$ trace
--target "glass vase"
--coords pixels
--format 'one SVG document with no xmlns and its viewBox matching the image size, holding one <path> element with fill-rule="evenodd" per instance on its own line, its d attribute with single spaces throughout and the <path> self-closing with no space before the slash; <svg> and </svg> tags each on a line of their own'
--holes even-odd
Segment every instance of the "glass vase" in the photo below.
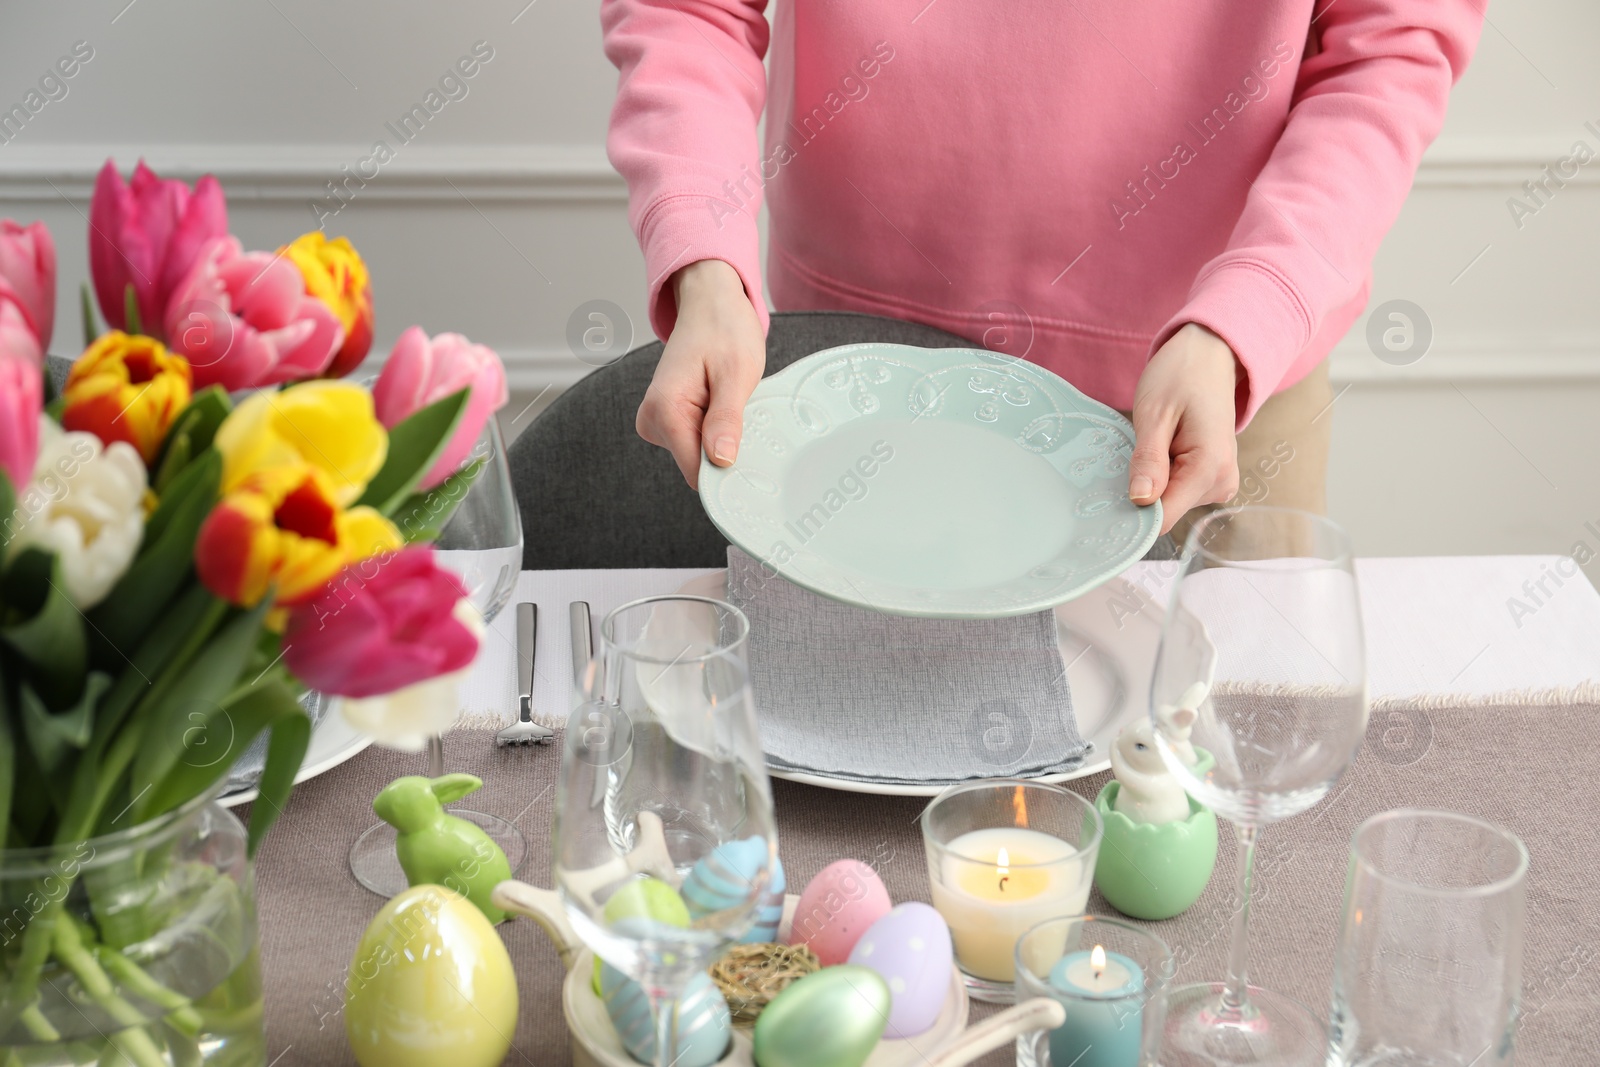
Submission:
<svg viewBox="0 0 1600 1067">
<path fill-rule="evenodd" d="M 266 1063 L 253 868 L 246 849 L 246 829 L 234 815 L 214 802 L 214 792 L 142 825 L 74 844 L 42 848 L 0 850 L 0 1067 L 87 1067 L 110 1064 L 144 1067 L 257 1067 Z"/>
</svg>

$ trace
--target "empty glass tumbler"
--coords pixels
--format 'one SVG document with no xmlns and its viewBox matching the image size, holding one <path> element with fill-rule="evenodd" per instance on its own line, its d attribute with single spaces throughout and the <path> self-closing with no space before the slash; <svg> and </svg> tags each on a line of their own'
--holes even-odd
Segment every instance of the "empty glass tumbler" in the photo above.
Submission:
<svg viewBox="0 0 1600 1067">
<path fill-rule="evenodd" d="M 1328 1064 L 1337 1067 L 1505 1067 L 1513 1062 L 1513 1040 L 1520 990 L 1527 849 L 1515 835 L 1483 820 L 1451 812 L 1405 809 L 1378 814 L 1362 824 L 1354 836 L 1348 870 L 1343 929 L 1335 960 Z"/>
</svg>

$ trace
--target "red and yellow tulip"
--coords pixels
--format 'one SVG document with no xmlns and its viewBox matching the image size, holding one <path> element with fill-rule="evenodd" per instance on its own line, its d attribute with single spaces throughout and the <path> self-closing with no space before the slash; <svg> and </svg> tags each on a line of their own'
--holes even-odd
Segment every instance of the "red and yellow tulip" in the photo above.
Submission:
<svg viewBox="0 0 1600 1067">
<path fill-rule="evenodd" d="M 98 338 L 71 367 L 63 392 L 62 425 L 67 429 L 92 432 L 107 444 L 122 440 L 135 448 L 147 464 L 154 461 L 173 421 L 191 401 L 192 375 L 188 361 L 171 353 L 155 338 L 112 331 Z"/>
<path fill-rule="evenodd" d="M 344 341 L 323 373 L 324 377 L 337 378 L 349 374 L 367 355 L 373 339 L 373 306 L 369 274 L 362 258 L 346 238 L 327 239 L 321 231 L 313 230 L 279 249 L 279 253 L 293 263 L 305 278 L 305 293 L 325 303 L 344 327 Z"/>
<path fill-rule="evenodd" d="M 290 606 L 320 591 L 344 566 L 402 546 L 404 540 L 392 523 L 370 507 L 343 508 L 337 500 L 334 481 L 319 468 L 302 465 L 260 471 L 221 499 L 202 526 L 195 544 L 195 567 L 202 582 L 215 594 L 235 604 L 253 606 L 274 587 L 276 605 Z"/>
<path fill-rule="evenodd" d="M 387 434 L 375 416 L 372 395 L 358 384 L 336 381 L 307 381 L 280 391 L 255 392 L 232 412 L 219 429 L 213 443 L 223 457 L 222 493 L 231 493 L 262 473 L 311 468 L 325 475 L 330 499 L 341 508 L 353 503 L 382 466 L 387 454 Z"/>
</svg>

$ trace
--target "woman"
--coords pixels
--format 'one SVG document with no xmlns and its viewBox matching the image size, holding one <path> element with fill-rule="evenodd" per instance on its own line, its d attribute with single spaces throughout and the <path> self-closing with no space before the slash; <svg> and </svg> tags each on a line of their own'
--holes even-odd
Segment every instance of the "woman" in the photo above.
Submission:
<svg viewBox="0 0 1600 1067">
<path fill-rule="evenodd" d="M 1187 4 L 1093 0 L 789 0 L 767 25 L 764 0 L 604 0 L 605 51 L 621 72 L 607 150 L 630 187 L 630 217 L 646 258 L 652 326 L 667 346 L 637 419 L 641 436 L 670 450 L 692 486 L 703 450 L 719 466 L 735 460 L 744 405 L 763 371 L 766 318 L 756 219 L 764 198 L 772 216 L 766 279 L 777 309 L 843 309 L 917 320 L 982 342 L 997 321 L 1026 332 L 1027 357 L 1132 417 L 1137 436 L 1128 490 L 1137 504 L 1162 499 L 1167 529 L 1194 507 L 1226 501 L 1239 489 L 1239 470 L 1271 471 L 1270 501 L 1322 511 L 1329 423 L 1326 354 L 1364 308 L 1374 251 L 1399 211 L 1422 153 L 1442 124 L 1449 90 L 1471 57 L 1483 16 L 1472 0 L 1202 0 Z M 765 144 L 756 133 L 765 106 Z"/>
</svg>

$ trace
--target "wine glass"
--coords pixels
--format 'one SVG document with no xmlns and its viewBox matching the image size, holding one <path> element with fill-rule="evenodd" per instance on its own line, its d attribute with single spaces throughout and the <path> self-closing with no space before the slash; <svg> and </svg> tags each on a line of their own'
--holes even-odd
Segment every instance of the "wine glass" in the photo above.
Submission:
<svg viewBox="0 0 1600 1067">
<path fill-rule="evenodd" d="M 463 492 L 445 494 L 445 506 L 455 505 L 434 545 L 438 564 L 458 574 L 466 588 L 469 601 L 487 626 L 512 598 L 521 569 L 523 536 L 503 438 L 497 419 L 489 417 L 462 469 L 472 472 Z M 352 847 L 349 859 L 352 872 L 361 885 L 380 896 L 392 897 L 409 885 L 396 851 L 397 832 L 392 825 L 380 821 L 363 832 Z M 505 852 L 512 871 L 516 872 L 526 854 L 526 841 L 512 823 L 490 814 L 452 807 L 449 813 L 480 825 Z M 444 773 L 443 740 L 439 734 L 428 738 L 426 776 L 435 779 Z M 422 513 L 394 517 L 404 533 L 410 526 L 439 521 L 440 516 Z M 499 639 L 486 629 L 483 641 Z"/>
<path fill-rule="evenodd" d="M 636 982 L 649 1000 L 655 1021 L 654 1063 L 663 1067 L 677 1058 L 676 1007 L 689 980 L 751 927 L 773 881 L 778 850 L 773 805 L 758 736 L 746 661 L 747 619 L 737 607 L 709 598 L 680 595 L 647 598 L 617 608 L 602 621 L 599 652 L 582 681 L 583 700 L 571 714 L 565 733 L 553 832 L 553 876 L 572 926 L 596 955 Z M 624 889 L 649 876 L 680 888 L 688 877 L 690 926 L 683 928 L 648 918 L 628 904 L 646 895 Z"/>
<path fill-rule="evenodd" d="M 1151 712 L 1158 751 L 1191 796 L 1235 824 L 1238 842 L 1238 892 L 1227 981 L 1184 986 L 1171 993 L 1162 1056 L 1163 1067 L 1321 1063 L 1327 1046 L 1324 1027 L 1296 1000 L 1247 984 L 1247 927 L 1255 845 L 1260 826 L 1301 813 L 1323 798 L 1355 757 L 1366 727 L 1368 701 L 1363 629 L 1350 543 L 1343 529 L 1323 517 L 1287 508 L 1243 507 L 1216 511 L 1195 524 L 1187 540 L 1155 664 L 1151 695 Z"/>
</svg>

